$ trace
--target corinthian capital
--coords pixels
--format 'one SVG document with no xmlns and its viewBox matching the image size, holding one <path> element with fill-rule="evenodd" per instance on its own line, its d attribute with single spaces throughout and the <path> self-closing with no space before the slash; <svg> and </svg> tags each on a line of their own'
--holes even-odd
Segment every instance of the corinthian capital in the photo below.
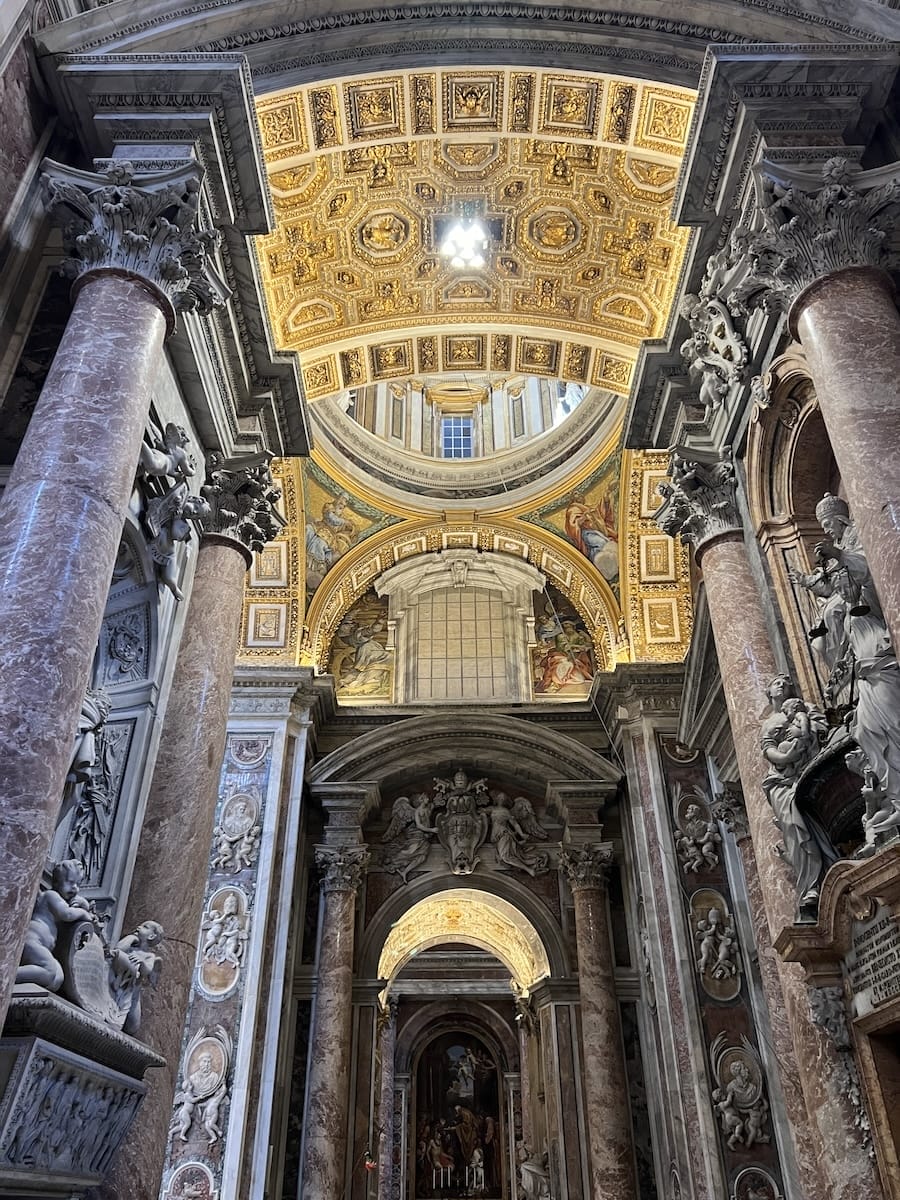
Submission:
<svg viewBox="0 0 900 1200">
<path fill-rule="evenodd" d="M 564 873 L 573 892 L 589 888 L 605 888 L 614 860 L 613 849 L 607 844 L 589 844 L 587 845 L 566 847 L 561 852 L 559 858 L 559 867 Z"/>
<path fill-rule="evenodd" d="M 193 310 L 205 315 L 228 298 L 229 292 L 212 265 L 211 255 L 221 242 L 218 231 L 200 229 L 198 214 L 203 167 L 192 161 L 164 172 L 141 175 L 137 183 L 130 164 L 122 161 L 102 173 L 81 171 L 47 159 L 42 164 L 42 181 L 45 204 L 51 217 L 62 226 L 68 258 L 63 261 L 63 272 L 76 280 L 99 270 L 112 269 L 141 277 L 166 298 L 174 310 Z"/>
<path fill-rule="evenodd" d="M 883 268 L 889 259 L 886 244 L 900 214 L 900 165 L 862 172 L 845 158 L 828 159 L 819 175 L 763 161 L 754 168 L 757 202 L 755 223 L 739 227 L 732 236 L 732 252 L 740 280 L 731 292 L 732 304 L 743 311 L 758 307 L 771 311 L 788 311 L 801 292 L 822 276 L 848 268 Z"/>
<path fill-rule="evenodd" d="M 321 872 L 321 887 L 324 892 L 356 892 L 360 887 L 369 859 L 369 849 L 365 846 L 336 847 L 316 846 L 315 851 L 315 861 Z"/>
<path fill-rule="evenodd" d="M 698 551 L 715 537 L 741 530 L 741 523 L 736 501 L 736 484 L 734 466 L 730 455 L 720 458 L 711 454 L 674 447 L 670 455 L 669 479 L 659 485 L 659 492 L 665 499 L 654 515 L 661 530 L 671 536 L 680 534 L 683 539 L 692 543 Z"/>
<path fill-rule="evenodd" d="M 275 483 L 270 468 L 271 455 L 261 454 L 227 460 L 217 453 L 208 458 L 206 482 L 200 491 L 208 509 L 203 518 L 204 532 L 220 534 L 238 541 L 251 551 L 258 551 L 277 536 L 287 523 L 276 507 L 282 493 Z"/>
</svg>

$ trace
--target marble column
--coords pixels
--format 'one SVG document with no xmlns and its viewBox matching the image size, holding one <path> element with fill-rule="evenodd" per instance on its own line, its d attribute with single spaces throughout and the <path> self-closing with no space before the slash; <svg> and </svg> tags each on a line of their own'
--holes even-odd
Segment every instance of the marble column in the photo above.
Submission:
<svg viewBox="0 0 900 1200">
<path fill-rule="evenodd" d="M 378 1200 L 390 1200 L 394 1169 L 393 1156 L 393 1124 L 397 1005 L 396 999 L 390 998 L 379 1018 L 379 1051 L 380 1067 L 377 1136 L 377 1152 L 378 1175 L 377 1194 Z"/>
<path fill-rule="evenodd" d="M 197 291 L 206 272 L 206 243 L 195 229 L 202 169 L 195 163 L 131 183 L 125 174 L 90 174 L 45 161 L 43 179 L 49 213 L 62 223 L 73 257 L 64 264 L 74 281 L 75 305 L 0 503 L 0 735 L 5 752 L 0 757 L 0 857 L 0 902 L 6 926 L 0 956 L 0 1020 L 2 1024 L 40 876 L 57 822 L 81 704 L 89 678 L 164 339 L 174 328 L 176 306 L 208 310 L 214 299 Z"/>
<path fill-rule="evenodd" d="M 607 844 L 569 846 L 560 855 L 560 865 L 573 891 L 578 962 L 586 1120 L 590 1153 L 592 1200 L 637 1200 L 632 1141 L 631 1118 L 619 1010 L 614 977 L 614 960 L 607 915 L 607 877 L 613 861 L 612 848 Z"/>
<path fill-rule="evenodd" d="M 196 566 L 133 871 L 123 928 L 130 928 L 149 916 L 161 923 L 166 933 L 164 961 L 158 984 L 146 994 L 140 1037 L 166 1058 L 166 1066 L 152 1078 L 151 1087 L 104 1195 L 125 1200 L 156 1200 L 163 1167 L 200 926 L 240 628 L 244 578 L 252 556 L 282 525 L 271 507 L 277 499 L 265 455 L 239 460 L 216 460 L 203 489 L 208 506 Z"/>
<path fill-rule="evenodd" d="M 322 871 L 323 906 L 314 1015 L 310 1039 L 301 1193 L 305 1200 L 342 1200 L 344 1185 L 349 1098 L 348 1092 L 351 1038 L 353 957 L 356 897 L 369 856 L 365 846 L 332 847 L 321 846 L 316 848 L 316 860 Z"/>
<path fill-rule="evenodd" d="M 519 1042 L 521 1110 L 522 1114 L 522 1141 L 533 1153 L 536 1149 L 533 1139 L 532 1102 L 530 1057 L 531 1045 L 536 1025 L 536 1017 L 530 997 L 517 996 L 515 1003 Z"/>
<path fill-rule="evenodd" d="M 765 690 L 778 671 L 738 511 L 733 463 L 697 453 L 697 462 L 673 456 L 672 482 L 665 486 L 666 498 L 656 517 L 663 531 L 693 542 L 702 573 L 745 804 L 770 943 L 796 919 L 797 900 L 794 874 L 778 850 L 780 835 L 762 785 L 769 768 L 760 748 L 760 725 L 771 707 Z M 818 1175 L 821 1195 L 849 1200 L 874 1200 L 882 1194 L 874 1167 L 855 1129 L 853 1112 L 842 1089 L 840 1067 L 832 1046 L 812 1022 L 802 968 L 779 960 L 777 973 L 761 970 L 773 1033 L 778 1042 L 785 1024 L 793 1047 L 804 1102 L 801 1111 L 787 1077 L 783 1089 L 792 1124 L 804 1123 L 811 1138 L 795 1137 L 795 1155 L 806 1178 Z"/>
<path fill-rule="evenodd" d="M 835 159 L 826 164 L 818 179 L 813 173 L 762 162 L 755 170 L 761 230 L 748 239 L 747 253 L 737 269 L 738 293 L 744 302 L 787 311 L 791 330 L 802 344 L 833 451 L 895 646 L 900 646 L 900 321 L 893 286 L 886 270 L 890 245 L 900 217 L 900 163 L 863 173 L 853 163 Z"/>
</svg>

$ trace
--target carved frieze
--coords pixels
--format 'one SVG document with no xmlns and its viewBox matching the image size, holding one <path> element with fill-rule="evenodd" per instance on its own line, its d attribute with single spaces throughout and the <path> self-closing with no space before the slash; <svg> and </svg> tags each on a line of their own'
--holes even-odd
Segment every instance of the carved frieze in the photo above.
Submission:
<svg viewBox="0 0 900 1200">
<path fill-rule="evenodd" d="M 76 1179 L 84 1185 L 97 1182 L 105 1175 L 132 1122 L 146 1090 L 145 1085 L 120 1073 L 63 1050 L 41 1039 L 26 1039 L 13 1042 L 14 1048 L 3 1050 L 7 1078 L 15 1089 L 11 1097 L 7 1094 L 6 1116 L 0 1129 L 0 1156 L 7 1178 L 20 1171 L 23 1184 L 40 1173 L 54 1179 L 59 1189 L 68 1178 L 70 1191 Z"/>
<path fill-rule="evenodd" d="M 203 920 L 199 970 L 199 984 L 208 995 L 219 997 L 228 994 L 236 985 L 240 977 L 246 944 L 250 935 L 249 899 L 243 889 L 236 886 L 225 886 L 217 889 L 210 898 Z"/>
<path fill-rule="evenodd" d="M 698 788 L 687 788 L 677 781 L 673 789 L 673 798 L 676 852 L 683 871 L 687 876 L 716 869 L 719 864 L 719 852 L 721 837 L 711 811 L 709 797 Z"/>
<path fill-rule="evenodd" d="M 236 873 L 244 869 L 253 867 L 258 859 L 261 834 L 260 813 L 260 797 L 257 788 L 235 792 L 223 803 L 219 821 L 214 831 L 214 842 L 211 865 L 215 869 Z"/>
<path fill-rule="evenodd" d="M 714 999 L 725 1001 L 733 999 L 740 991 L 741 962 L 736 928 L 724 896 L 712 888 L 703 888 L 694 893 L 690 899 L 692 930 L 694 935 L 697 971 L 703 990 Z"/>
</svg>

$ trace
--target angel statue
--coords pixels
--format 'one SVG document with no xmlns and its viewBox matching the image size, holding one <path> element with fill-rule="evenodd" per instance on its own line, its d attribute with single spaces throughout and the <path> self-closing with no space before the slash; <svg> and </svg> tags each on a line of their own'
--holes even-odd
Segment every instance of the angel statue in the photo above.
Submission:
<svg viewBox="0 0 900 1200">
<path fill-rule="evenodd" d="M 513 798 L 512 805 L 512 813 L 517 822 L 529 839 L 542 840 L 547 840 L 549 835 L 541 826 L 535 814 L 531 803 L 524 795 Z"/>
<path fill-rule="evenodd" d="M 210 515 L 209 506 L 204 498 L 190 494 L 186 481 L 182 481 L 164 495 L 148 500 L 144 520 L 151 538 L 149 549 L 157 570 L 159 581 L 171 591 L 177 601 L 183 600 L 183 594 L 178 585 L 176 574 L 176 552 L 178 543 L 190 541 L 192 522 L 201 522 Z"/>
<path fill-rule="evenodd" d="M 386 865 L 388 870 L 398 873 L 406 884 L 411 872 L 420 868 L 427 857 L 431 843 L 431 835 L 437 831 L 431 823 L 432 811 L 432 800 L 424 793 L 419 793 L 410 800 L 407 796 L 399 796 L 393 804 L 390 822 L 381 839 L 383 843 L 392 844 Z"/>
</svg>

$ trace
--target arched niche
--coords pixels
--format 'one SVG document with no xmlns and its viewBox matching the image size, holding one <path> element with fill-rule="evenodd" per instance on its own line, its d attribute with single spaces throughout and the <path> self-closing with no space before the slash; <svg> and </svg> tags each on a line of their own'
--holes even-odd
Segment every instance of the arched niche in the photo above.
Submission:
<svg viewBox="0 0 900 1200">
<path fill-rule="evenodd" d="M 763 378 L 767 399 L 753 409 L 746 459 L 748 499 L 752 523 L 770 574 L 774 593 L 785 626 L 799 688 L 806 697 L 821 697 L 827 676 L 810 645 L 808 630 L 818 622 L 817 610 L 808 593 L 791 582 L 789 571 L 809 572 L 815 567 L 814 547 L 824 537 L 814 511 L 825 492 L 841 493 L 841 480 L 802 349 L 794 343 L 774 361 Z"/>
</svg>

